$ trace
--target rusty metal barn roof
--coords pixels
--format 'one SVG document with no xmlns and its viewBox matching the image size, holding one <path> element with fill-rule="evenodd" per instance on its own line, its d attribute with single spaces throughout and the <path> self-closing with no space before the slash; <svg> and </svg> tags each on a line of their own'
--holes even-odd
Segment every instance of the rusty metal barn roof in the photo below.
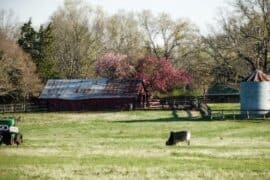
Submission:
<svg viewBox="0 0 270 180">
<path fill-rule="evenodd" d="M 75 100 L 98 99 L 113 98 L 119 98 L 136 97 L 143 82 L 139 80 L 116 80 L 100 79 L 96 80 L 86 79 L 75 79 L 73 80 L 49 80 L 43 90 L 39 98 L 42 99 L 52 99 Z"/>
<path fill-rule="evenodd" d="M 255 70 L 247 79 L 248 82 L 257 82 L 270 81 L 270 76 L 266 74 L 259 70 Z"/>
</svg>

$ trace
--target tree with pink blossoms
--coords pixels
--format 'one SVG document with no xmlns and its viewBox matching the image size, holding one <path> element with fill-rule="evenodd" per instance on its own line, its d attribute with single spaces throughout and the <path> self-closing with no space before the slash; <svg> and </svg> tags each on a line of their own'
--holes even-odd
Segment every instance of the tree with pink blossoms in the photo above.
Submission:
<svg viewBox="0 0 270 180">
<path fill-rule="evenodd" d="M 148 56 L 143 59 L 139 60 L 138 64 L 136 68 L 136 78 L 141 79 L 143 80 L 145 84 L 147 89 L 151 91 L 158 91 L 165 92 L 177 86 L 183 85 L 190 84 L 192 80 L 192 78 L 190 74 L 184 71 L 179 70 L 174 67 L 173 66 L 170 60 L 163 58 L 159 58 L 152 56 Z"/>
<path fill-rule="evenodd" d="M 130 78 L 134 76 L 135 72 L 134 66 L 131 65 L 128 60 L 126 55 L 119 54 L 111 52 L 109 53 L 107 53 L 97 60 L 96 65 L 96 74 L 99 76 L 112 79 L 118 78 L 122 79 L 126 78 Z"/>
<path fill-rule="evenodd" d="M 144 80 L 143 81 L 146 87 L 149 92 L 159 91 L 161 92 L 165 92 L 174 88 L 181 85 L 185 85 L 191 83 L 192 78 L 190 74 L 186 72 L 177 69 L 172 65 L 171 61 L 165 58 L 160 58 L 153 56 L 148 56 L 142 59 L 138 60 L 137 64 L 133 65 L 128 61 L 127 56 L 120 54 L 111 53 L 107 53 L 97 60 L 96 67 L 96 72 L 99 76 L 112 79 L 120 78 L 121 79 L 127 79 L 131 78 Z"/>
</svg>

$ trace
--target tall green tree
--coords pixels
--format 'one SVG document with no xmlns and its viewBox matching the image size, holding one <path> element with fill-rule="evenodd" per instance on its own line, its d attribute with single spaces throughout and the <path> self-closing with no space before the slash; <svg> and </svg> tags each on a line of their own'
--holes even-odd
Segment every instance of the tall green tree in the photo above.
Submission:
<svg viewBox="0 0 270 180">
<path fill-rule="evenodd" d="M 18 40 L 18 43 L 21 48 L 26 52 L 30 54 L 36 64 L 39 62 L 37 62 L 39 55 L 39 49 L 38 34 L 32 26 L 32 22 L 30 18 L 29 20 L 26 24 L 25 22 L 21 28 L 20 37 Z"/>
<path fill-rule="evenodd" d="M 54 39 L 53 37 L 51 24 L 50 24 L 45 28 L 43 28 L 43 26 L 40 27 L 39 34 L 38 33 L 39 39 L 39 54 L 37 66 L 38 66 L 39 74 L 44 83 L 45 82 L 49 79 L 52 79 L 57 77 L 58 75 L 55 65 L 54 56 L 54 50 L 55 52 L 53 45 Z"/>
<path fill-rule="evenodd" d="M 54 50 L 52 44 L 53 46 L 53 38 L 52 33 L 51 24 L 44 28 L 45 27 L 41 26 L 38 32 L 33 28 L 32 24 L 31 19 L 21 27 L 20 39 L 19 37 L 18 42 L 18 43 L 23 50 L 31 55 L 32 58 L 37 67 L 37 71 L 39 75 L 43 82 L 45 82 L 49 79 L 51 78 L 55 78 L 57 75 L 55 68 L 55 64 L 53 60 L 53 56 Z"/>
</svg>

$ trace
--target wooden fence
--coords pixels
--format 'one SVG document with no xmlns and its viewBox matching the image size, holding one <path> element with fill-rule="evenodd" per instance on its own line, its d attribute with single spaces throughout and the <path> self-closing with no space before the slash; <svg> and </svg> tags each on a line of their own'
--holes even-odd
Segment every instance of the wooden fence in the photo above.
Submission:
<svg viewBox="0 0 270 180">
<path fill-rule="evenodd" d="M 246 119 L 265 119 L 270 117 L 270 110 L 247 110 L 233 109 L 229 110 L 228 109 L 224 110 L 210 110 L 211 114 L 209 115 L 210 119 Z"/>
<path fill-rule="evenodd" d="M 42 112 L 47 111 L 47 107 L 44 105 L 40 105 L 29 103 L 17 103 L 15 104 L 0 104 L 0 113 L 13 113 L 30 112 Z"/>
<path fill-rule="evenodd" d="M 161 103 L 162 102 L 165 102 L 170 104 L 180 102 L 185 102 L 189 103 L 190 102 L 199 101 L 205 103 L 236 103 L 240 102 L 240 96 L 238 95 L 208 95 L 204 96 L 178 96 L 170 97 L 160 98 Z"/>
</svg>

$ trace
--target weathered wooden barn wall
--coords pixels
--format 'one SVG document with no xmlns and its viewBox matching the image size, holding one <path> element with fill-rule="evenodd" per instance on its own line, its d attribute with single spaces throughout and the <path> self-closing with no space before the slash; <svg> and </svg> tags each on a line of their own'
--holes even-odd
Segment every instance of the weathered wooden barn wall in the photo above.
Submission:
<svg viewBox="0 0 270 180">
<path fill-rule="evenodd" d="M 147 103 L 147 93 L 142 82 L 138 80 L 107 80 L 101 79 L 103 80 L 49 80 L 42 93 L 40 97 L 40 102 L 47 104 L 48 111 L 86 111 L 93 110 L 116 109 L 133 109 L 139 107 L 145 107 Z"/>
<path fill-rule="evenodd" d="M 47 100 L 48 111 L 85 111 L 94 110 L 113 109 L 121 109 L 125 110 L 129 109 L 131 104 L 133 108 L 140 106 L 140 103 L 136 102 L 136 99 L 132 98 L 121 98 L 117 99 L 99 99 L 79 100 L 63 100 L 55 99 Z"/>
</svg>

